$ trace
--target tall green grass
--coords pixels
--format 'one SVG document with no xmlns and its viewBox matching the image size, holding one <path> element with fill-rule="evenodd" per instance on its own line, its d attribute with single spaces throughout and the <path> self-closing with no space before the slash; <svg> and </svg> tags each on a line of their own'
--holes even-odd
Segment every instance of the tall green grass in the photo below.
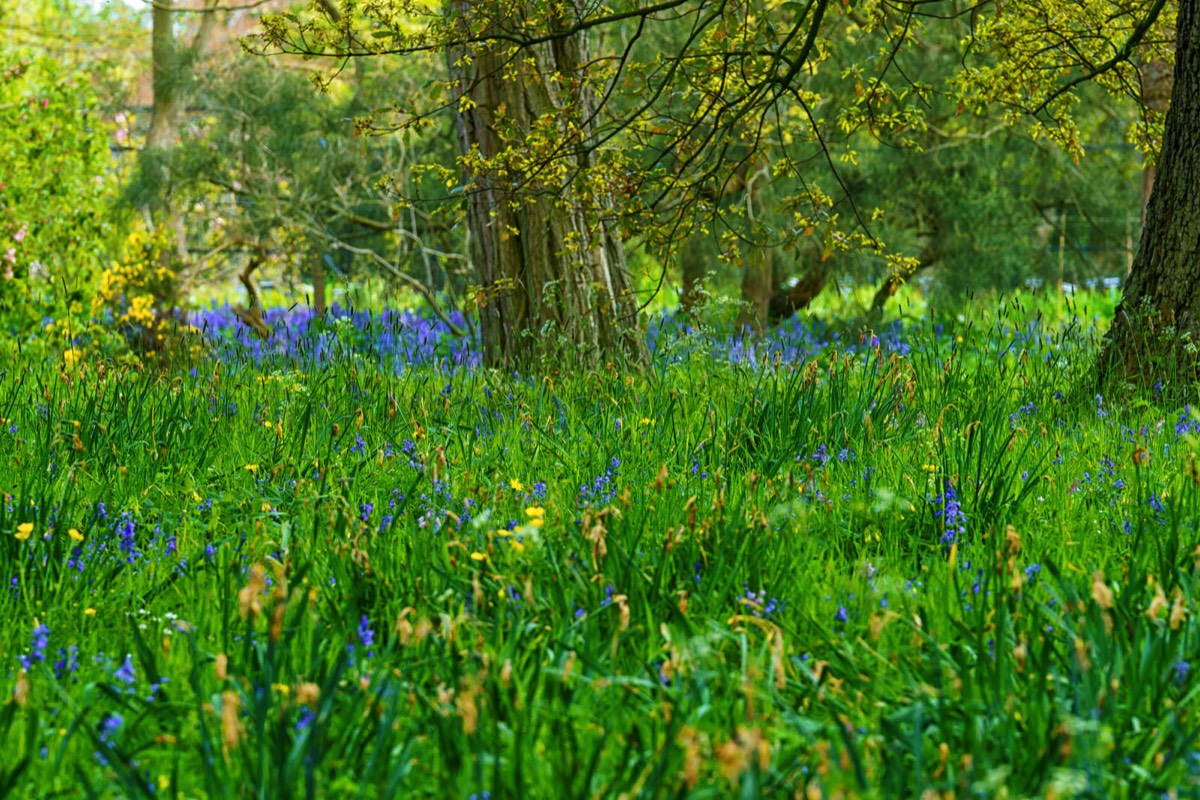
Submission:
<svg viewBox="0 0 1200 800">
<path fill-rule="evenodd" d="M 0 372 L 0 692 L 0 795 L 18 797 L 697 797 L 1102 796 L 1195 795 L 1200 763 L 1197 741 L 1197 483 L 1191 413 L 1146 398 L 1102 397 L 1088 384 L 1097 335 L 1090 325 L 1055 325 L 1028 336 L 1035 310 L 1019 304 L 911 328 L 907 356 L 860 346 L 803 363 L 719 364 L 698 353 L 644 374 L 618 368 L 540 378 L 417 369 L 387 375 L 350 354 L 298 370 L 185 357 L 165 372 L 23 359 Z"/>
</svg>

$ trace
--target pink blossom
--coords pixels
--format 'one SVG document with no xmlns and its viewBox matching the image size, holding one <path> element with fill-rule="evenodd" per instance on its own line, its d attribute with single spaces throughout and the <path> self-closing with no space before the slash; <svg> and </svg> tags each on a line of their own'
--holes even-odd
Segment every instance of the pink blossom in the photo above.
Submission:
<svg viewBox="0 0 1200 800">
<path fill-rule="evenodd" d="M 13 238 L 17 243 L 21 243 L 28 233 L 27 228 L 23 225 L 13 236 Z"/>
</svg>

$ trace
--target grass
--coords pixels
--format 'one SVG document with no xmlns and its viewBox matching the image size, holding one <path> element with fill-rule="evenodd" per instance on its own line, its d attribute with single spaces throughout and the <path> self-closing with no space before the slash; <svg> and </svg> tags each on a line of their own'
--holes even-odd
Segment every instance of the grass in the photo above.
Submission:
<svg viewBox="0 0 1200 800">
<path fill-rule="evenodd" d="M 877 348 L 848 336 L 801 361 L 731 363 L 702 343 L 668 348 L 654 371 L 504 376 L 479 369 L 392 365 L 343 330 L 329 358 L 238 358 L 231 344 L 217 361 L 194 352 L 165 372 L 24 358 L 0 370 L 0 697 L 0 795 L 7 797 L 632 797 L 1131 796 L 1198 793 L 1198 568 L 1196 430 L 1190 411 L 1140 399 L 1099 397 L 1088 382 L 1097 336 L 1092 324 L 1033 322 L 1040 308 L 1027 301 L 900 329 Z"/>
</svg>

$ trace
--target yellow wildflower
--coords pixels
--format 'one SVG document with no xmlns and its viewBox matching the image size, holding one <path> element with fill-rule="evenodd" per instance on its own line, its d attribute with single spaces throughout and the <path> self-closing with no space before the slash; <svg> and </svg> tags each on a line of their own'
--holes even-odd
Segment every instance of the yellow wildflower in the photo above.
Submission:
<svg viewBox="0 0 1200 800">
<path fill-rule="evenodd" d="M 77 542 L 82 542 L 84 538 L 83 534 L 73 527 L 68 530 L 68 534 L 71 539 Z"/>
<path fill-rule="evenodd" d="M 25 541 L 29 539 L 32 534 L 34 526 L 33 523 L 26 522 L 18 525 L 15 537 L 20 541 Z"/>
<path fill-rule="evenodd" d="M 470 556 L 471 559 L 478 562 L 484 561 L 486 557 L 483 553 L 479 552 L 473 552 Z"/>
<path fill-rule="evenodd" d="M 519 492 L 524 490 L 524 485 L 519 479 L 514 478 L 509 481 L 510 487 L 515 491 Z"/>
<path fill-rule="evenodd" d="M 256 473 L 258 468 L 258 464 L 248 464 L 243 469 L 252 473 Z"/>
</svg>

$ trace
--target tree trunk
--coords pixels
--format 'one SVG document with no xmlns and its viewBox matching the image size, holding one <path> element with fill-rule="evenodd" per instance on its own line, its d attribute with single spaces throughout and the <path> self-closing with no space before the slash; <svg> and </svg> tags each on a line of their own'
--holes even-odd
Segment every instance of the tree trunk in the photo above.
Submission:
<svg viewBox="0 0 1200 800">
<path fill-rule="evenodd" d="M 769 308 L 776 289 L 776 284 L 773 269 L 773 254 L 768 248 L 750 248 L 750 253 L 743 267 L 743 277 L 741 287 L 741 295 L 744 306 L 737 323 L 739 327 L 751 326 L 759 335 L 764 332 L 768 323 Z"/>
<path fill-rule="evenodd" d="M 770 299 L 768 310 L 771 322 L 778 322 L 809 306 L 814 299 L 822 292 L 829 278 L 830 268 L 824 263 L 819 263 L 804 273 L 797 283 L 789 289 L 777 291 Z"/>
<path fill-rule="evenodd" d="M 679 254 L 682 282 L 679 310 L 682 314 L 694 315 L 698 307 L 702 305 L 704 288 L 703 283 L 707 274 L 711 258 L 710 249 L 707 245 L 708 235 L 697 232 L 686 238 Z"/>
<path fill-rule="evenodd" d="M 1173 80 L 1172 65 L 1161 59 L 1155 59 L 1142 65 L 1140 71 L 1141 99 L 1146 111 L 1156 116 L 1165 115 L 1169 109 Z M 1144 164 L 1143 175 L 1141 221 L 1145 224 L 1148 204 L 1156 176 L 1156 167 L 1154 161 L 1146 160 Z"/>
<path fill-rule="evenodd" d="M 498 368 L 529 367 L 539 358 L 555 358 L 593 365 L 621 355 L 641 363 L 647 358 L 611 192 L 593 175 L 597 157 L 592 147 L 596 108 L 593 88 L 582 79 L 589 61 L 585 32 L 514 50 L 506 43 L 490 42 L 466 52 L 450 53 L 456 85 L 457 128 L 466 178 L 467 212 L 485 363 Z M 490 20 L 490 31 L 519 27 L 522 10 L 518 7 L 510 18 Z M 468 27 L 475 10 L 470 2 L 459 2 L 452 9 Z"/>
<path fill-rule="evenodd" d="M 160 265 L 174 272 L 180 279 L 174 282 L 168 296 L 155 298 L 161 309 L 168 309 L 177 301 L 176 290 L 188 281 L 181 277 L 190 264 L 185 222 L 180 211 L 171 201 L 171 160 L 185 116 L 190 82 L 195 61 L 204 50 L 216 24 L 217 14 L 203 12 L 191 45 L 181 45 L 175 34 L 174 25 L 178 14 L 172 0 L 158 0 L 153 4 L 151 38 L 153 103 L 145 147 L 139 154 L 139 169 L 153 174 L 154 200 L 148 209 L 157 224 L 167 226 L 175 243 L 173 256 L 163 252 Z M 213 5 L 217 0 L 210 0 L 206 7 Z"/>
<path fill-rule="evenodd" d="M 1154 185 L 1146 214 L 1146 221 L 1126 290 L 1100 356 L 1099 375 L 1143 385 L 1179 378 L 1176 389 L 1186 390 L 1196 368 L 1195 346 L 1200 344 L 1200 249 L 1200 130 L 1200 0 L 1181 0 L 1178 8 L 1174 83 Z"/>
</svg>

